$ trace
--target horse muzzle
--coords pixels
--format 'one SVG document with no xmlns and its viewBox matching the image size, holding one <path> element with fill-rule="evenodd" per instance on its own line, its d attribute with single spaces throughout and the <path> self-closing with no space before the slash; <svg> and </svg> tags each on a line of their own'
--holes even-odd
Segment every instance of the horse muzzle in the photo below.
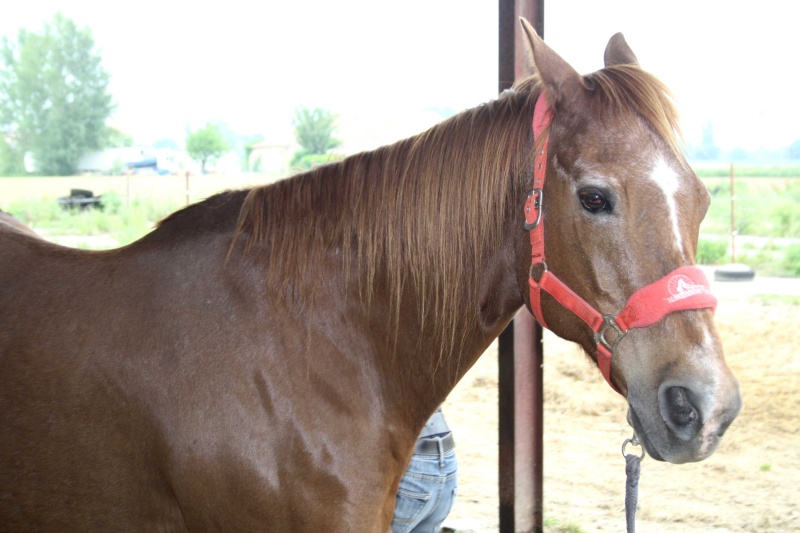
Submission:
<svg viewBox="0 0 800 533">
<path fill-rule="evenodd" d="M 629 395 L 628 420 L 648 454 L 655 459 L 677 464 L 700 461 L 711 455 L 718 447 L 722 436 L 740 411 L 742 403 L 738 383 L 732 375 L 728 375 L 726 380 L 718 382 L 695 379 L 665 381 L 659 386 L 653 402 L 642 403 Z"/>
</svg>

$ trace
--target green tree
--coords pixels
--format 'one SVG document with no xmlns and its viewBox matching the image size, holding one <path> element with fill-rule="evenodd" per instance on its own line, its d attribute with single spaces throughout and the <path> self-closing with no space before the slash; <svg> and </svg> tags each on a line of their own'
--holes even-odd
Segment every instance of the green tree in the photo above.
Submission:
<svg viewBox="0 0 800 533">
<path fill-rule="evenodd" d="M 20 176 L 25 174 L 23 155 L 15 146 L 15 142 L 9 142 L 5 135 L 0 132 L 0 176 Z"/>
<path fill-rule="evenodd" d="M 194 131 L 188 131 L 186 139 L 186 150 L 189 156 L 201 165 L 201 172 L 206 174 L 206 165 L 224 154 L 230 149 L 229 145 L 225 140 L 220 127 L 211 123 L 207 123 L 204 127 Z"/>
<path fill-rule="evenodd" d="M 108 127 L 105 136 L 104 147 L 111 148 L 121 148 L 134 146 L 134 138 L 129 134 L 116 128 Z"/>
<path fill-rule="evenodd" d="M 85 152 L 102 147 L 107 133 L 105 122 L 113 110 L 112 99 L 108 91 L 109 75 L 103 67 L 91 33 L 87 28 L 81 29 L 71 20 L 57 13 L 52 21 L 45 24 L 40 33 L 20 29 L 16 43 L 4 37 L 0 44 L 0 129 L 15 132 L 19 150 L 33 155 L 39 173 L 53 175 L 69 175 L 74 173 L 79 159 Z"/>
<path fill-rule="evenodd" d="M 318 108 L 310 109 L 306 107 L 298 107 L 292 122 L 295 129 L 296 138 L 302 149 L 295 153 L 291 164 L 296 165 L 309 156 L 327 154 L 329 150 L 338 146 L 342 143 L 333 137 L 336 127 L 338 116 L 328 111 Z"/>
</svg>

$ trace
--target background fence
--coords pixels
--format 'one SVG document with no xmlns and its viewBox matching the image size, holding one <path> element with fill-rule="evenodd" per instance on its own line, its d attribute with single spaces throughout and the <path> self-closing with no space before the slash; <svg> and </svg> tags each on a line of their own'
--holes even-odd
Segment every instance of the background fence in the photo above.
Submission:
<svg viewBox="0 0 800 533">
<path fill-rule="evenodd" d="M 113 193 L 128 204 L 134 199 L 155 199 L 180 204 L 197 201 L 224 190 L 256 186 L 272 182 L 278 178 L 252 173 L 240 173 L 236 174 L 220 174 L 160 175 L 100 176 L 48 177 L 24 177 L 0 178 L 0 208 L 8 208 L 12 203 L 22 200 L 32 200 L 51 199 L 69 195 L 70 189 L 87 189 L 98 195 Z"/>
</svg>

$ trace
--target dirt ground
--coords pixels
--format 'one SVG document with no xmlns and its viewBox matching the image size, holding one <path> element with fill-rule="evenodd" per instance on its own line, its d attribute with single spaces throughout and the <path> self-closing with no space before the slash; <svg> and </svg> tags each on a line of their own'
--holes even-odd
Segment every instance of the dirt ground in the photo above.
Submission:
<svg viewBox="0 0 800 533">
<path fill-rule="evenodd" d="M 800 531 L 800 358 L 794 350 L 800 324 L 800 306 L 776 303 L 767 305 L 746 299 L 733 299 L 718 295 L 721 301 L 716 314 L 729 366 L 739 379 L 744 400 L 743 411 L 727 432 L 718 451 L 704 462 L 685 465 L 672 465 L 646 458 L 642 463 L 637 526 L 639 532 L 771 532 Z M 576 346 L 545 332 L 545 433 L 544 498 L 545 532 L 625 531 L 624 505 L 625 463 L 620 451 L 623 440 L 631 435 L 624 400 L 608 387 L 592 363 Z M 497 461 L 497 355 L 494 347 L 485 353 L 447 400 L 445 411 L 456 436 L 459 465 L 459 495 L 446 526 L 483 533 L 498 532 Z"/>
</svg>

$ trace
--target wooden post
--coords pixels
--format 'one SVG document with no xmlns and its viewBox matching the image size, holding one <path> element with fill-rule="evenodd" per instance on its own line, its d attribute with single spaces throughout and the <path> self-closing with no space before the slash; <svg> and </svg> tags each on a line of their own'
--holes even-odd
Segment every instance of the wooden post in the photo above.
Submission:
<svg viewBox="0 0 800 533">
<path fill-rule="evenodd" d="M 187 207 L 190 203 L 190 172 L 187 170 L 185 173 L 185 187 L 186 203 Z"/>
<path fill-rule="evenodd" d="M 731 162 L 729 171 L 730 187 L 731 209 L 730 217 L 731 221 L 731 263 L 733 264 L 736 262 L 735 257 L 735 238 L 736 234 L 735 217 L 735 199 L 736 201 L 734 182 L 734 166 Z"/>
<path fill-rule="evenodd" d="M 499 510 L 500 533 L 539 533 L 543 531 L 543 405 L 542 330 L 527 309 L 522 309 L 511 324 L 499 337 Z M 501 92 L 510 87 L 515 80 L 531 73 L 526 59 L 519 17 L 525 17 L 543 38 L 544 34 L 544 0 L 499 0 L 499 60 L 498 87 Z"/>
</svg>

